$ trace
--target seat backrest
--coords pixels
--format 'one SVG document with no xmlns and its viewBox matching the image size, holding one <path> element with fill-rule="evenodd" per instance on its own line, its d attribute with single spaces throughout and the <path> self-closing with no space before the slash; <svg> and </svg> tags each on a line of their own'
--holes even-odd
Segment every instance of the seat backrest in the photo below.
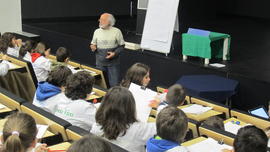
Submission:
<svg viewBox="0 0 270 152">
<path fill-rule="evenodd" d="M 227 132 L 223 130 L 215 128 L 212 127 L 204 124 L 203 125 L 199 127 L 199 132 L 200 136 L 205 136 L 210 137 L 218 141 L 221 141 L 228 145 L 233 146 L 233 142 L 234 142 L 235 135 L 229 132 Z"/>
<path fill-rule="evenodd" d="M 17 110 L 21 111 L 21 106 L 22 104 L 27 102 L 27 101 L 15 95 L 0 87 L 0 103 L 4 105 L 13 110 Z"/>
<path fill-rule="evenodd" d="M 226 118 L 230 118 L 230 111 L 229 107 L 220 103 L 218 103 L 211 101 L 203 99 L 191 97 L 191 103 L 193 103 L 205 106 L 212 107 L 213 107 L 214 110 L 220 112 L 224 113 L 226 116 Z"/>
<path fill-rule="evenodd" d="M 36 120 L 37 124 L 41 124 L 48 125 L 51 132 L 55 134 L 61 134 L 64 141 L 67 141 L 68 137 L 67 139 L 66 131 L 65 129 L 71 125 L 70 123 L 48 112 L 30 103 L 24 103 L 21 105 L 21 109 L 23 113 L 24 112 L 30 115 Z"/>
<path fill-rule="evenodd" d="M 71 126 L 66 129 L 66 133 L 68 138 L 68 140 L 74 141 L 78 140 L 84 136 L 85 135 L 89 134 L 89 132 L 79 127 L 75 126 Z"/>
<path fill-rule="evenodd" d="M 31 63 L 22 59 L 17 58 L 12 56 L 8 56 L 7 59 L 9 61 L 17 65 L 24 67 L 26 67 L 28 73 L 31 79 L 32 80 L 35 87 L 36 88 L 37 88 L 37 84 L 38 82 L 35 74 Z"/>
<path fill-rule="evenodd" d="M 255 116 L 252 115 L 246 112 L 236 109 L 233 109 L 229 112 L 231 112 L 231 116 L 236 118 L 244 122 L 252 124 L 258 127 L 258 128 L 265 129 L 269 127 L 270 127 L 270 121 L 266 119 Z"/>
</svg>

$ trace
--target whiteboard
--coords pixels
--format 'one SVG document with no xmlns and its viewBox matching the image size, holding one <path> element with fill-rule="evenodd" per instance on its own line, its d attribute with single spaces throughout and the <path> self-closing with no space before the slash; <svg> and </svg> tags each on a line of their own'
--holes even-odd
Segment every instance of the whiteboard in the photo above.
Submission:
<svg viewBox="0 0 270 152">
<path fill-rule="evenodd" d="M 170 52 L 173 34 L 176 25 L 177 27 L 178 25 L 178 20 L 177 16 L 178 12 L 178 8 L 179 0 L 149 0 L 148 5 L 143 33 L 141 43 L 141 48 L 144 49 L 161 53 L 165 53 L 166 54 Z"/>
<path fill-rule="evenodd" d="M 21 0 L 0 0 L 0 22 L 1 20 L 0 27 L 0 31 L 1 33 L 8 32 L 17 32 L 22 31 L 22 27 L 21 10 Z"/>
</svg>

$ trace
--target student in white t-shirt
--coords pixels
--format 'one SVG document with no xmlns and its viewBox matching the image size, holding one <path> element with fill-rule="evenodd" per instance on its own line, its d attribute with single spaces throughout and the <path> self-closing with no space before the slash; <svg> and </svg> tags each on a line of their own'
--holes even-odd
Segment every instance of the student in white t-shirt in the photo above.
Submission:
<svg viewBox="0 0 270 152">
<path fill-rule="evenodd" d="M 127 88 L 117 86 L 110 89 L 103 99 L 95 117 L 96 118 L 96 122 L 91 129 L 91 133 L 103 137 L 113 143 L 129 151 L 136 152 L 145 152 L 145 147 L 146 141 L 152 137 L 156 132 L 155 123 L 149 123 L 139 122 L 136 117 L 136 107 L 134 98 L 131 92 Z"/>
<path fill-rule="evenodd" d="M 48 74 L 51 70 L 51 63 L 49 59 L 46 58 L 50 55 L 50 48 L 48 49 L 46 49 L 46 45 L 44 43 L 40 42 L 39 42 L 36 47 L 31 54 L 31 59 L 34 71 L 37 78 L 38 82 L 46 81 Z"/>
<path fill-rule="evenodd" d="M 90 131 L 92 125 L 95 121 L 96 106 L 93 104 L 86 101 L 86 100 L 91 93 L 93 84 L 95 79 L 89 73 L 84 71 L 80 71 L 80 72 L 74 74 L 68 77 L 66 85 L 65 92 L 63 93 L 58 94 L 54 99 L 56 103 L 56 109 L 54 112 L 55 115 L 69 122 L 73 125 L 80 127 L 88 131 Z"/>
<path fill-rule="evenodd" d="M 167 106 L 158 114 L 156 122 L 157 131 L 157 135 L 148 140 L 146 146 L 147 152 L 188 152 L 188 150 L 184 147 L 180 145 L 183 141 L 185 137 L 188 130 L 188 119 L 185 113 L 181 110 L 176 107 L 172 106 Z"/>
<path fill-rule="evenodd" d="M 68 67 L 64 66 L 59 66 L 55 68 L 49 73 L 49 75 L 46 81 L 47 82 L 41 82 L 39 83 L 33 100 L 33 104 L 47 111 L 52 113 L 55 112 L 56 105 L 57 103 L 55 100 L 56 95 L 57 95 L 64 91 L 65 89 L 67 77 L 73 74 L 72 73 L 70 69 Z"/>
<path fill-rule="evenodd" d="M 15 57 L 19 57 L 19 49 L 22 45 L 22 40 L 20 39 L 16 39 L 15 35 L 9 32 L 7 32 L 2 35 L 2 39 L 6 42 L 8 46 L 7 53 L 9 55 L 11 55 Z"/>
<path fill-rule="evenodd" d="M 32 40 L 27 40 L 26 42 L 25 40 L 24 46 L 23 44 L 19 51 L 19 58 L 21 58 L 27 61 L 32 62 L 31 59 L 32 59 L 31 55 L 32 51 L 36 46 L 36 42 Z"/>
</svg>

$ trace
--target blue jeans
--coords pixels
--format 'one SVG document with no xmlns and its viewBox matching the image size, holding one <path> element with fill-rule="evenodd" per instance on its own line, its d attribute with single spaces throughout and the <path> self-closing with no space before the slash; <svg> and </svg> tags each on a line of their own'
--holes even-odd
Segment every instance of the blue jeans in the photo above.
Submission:
<svg viewBox="0 0 270 152">
<path fill-rule="evenodd" d="M 120 80 L 120 66 L 118 63 L 117 65 L 107 66 L 103 66 L 97 65 L 97 67 L 106 72 L 107 76 L 107 77 L 109 80 L 109 84 L 110 86 L 108 87 L 112 87 L 118 85 Z"/>
</svg>

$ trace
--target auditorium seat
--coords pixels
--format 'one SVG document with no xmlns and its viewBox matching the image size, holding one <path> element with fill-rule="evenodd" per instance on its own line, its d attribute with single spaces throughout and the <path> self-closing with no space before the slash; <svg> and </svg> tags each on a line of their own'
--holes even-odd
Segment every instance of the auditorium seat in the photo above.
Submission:
<svg viewBox="0 0 270 152">
<path fill-rule="evenodd" d="M 269 127 L 270 125 L 270 121 L 267 119 L 262 118 L 254 116 L 246 112 L 240 110 L 234 109 L 233 109 L 229 112 L 231 112 L 231 116 L 236 118 L 246 123 L 249 123 L 254 125 L 258 127 L 258 128 L 265 129 Z"/>
</svg>

